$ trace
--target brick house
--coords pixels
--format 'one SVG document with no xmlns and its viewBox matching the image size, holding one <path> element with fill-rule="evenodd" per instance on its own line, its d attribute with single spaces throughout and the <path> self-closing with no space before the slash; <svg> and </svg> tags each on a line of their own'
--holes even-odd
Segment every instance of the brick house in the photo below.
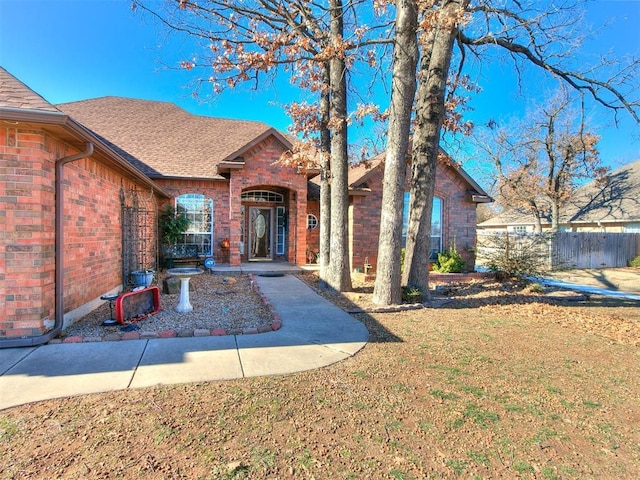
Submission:
<svg viewBox="0 0 640 480">
<path fill-rule="evenodd" d="M 102 295 L 121 292 L 127 285 L 130 270 L 161 267 L 157 215 L 168 204 L 187 214 L 192 222 L 181 243 L 201 258 L 212 257 L 219 263 L 235 266 L 254 261 L 280 261 L 298 265 L 313 262 L 318 248 L 319 195 L 317 186 L 310 181 L 315 174 L 275 163 L 291 146 L 290 138 L 264 123 L 196 116 L 170 103 L 112 97 L 106 97 L 53 106 L 0 66 L 0 239 L 0 347 L 41 344 L 100 304 Z M 489 197 L 461 168 L 443 164 L 438 167 L 438 188 L 441 233 L 432 245 L 445 248 L 453 237 L 471 262 L 475 233 L 475 204 Z M 353 168 L 350 177 L 350 213 L 352 269 L 361 269 L 366 259 L 375 266 L 381 192 L 382 162 L 374 158 L 371 169 Z"/>
<path fill-rule="evenodd" d="M 485 191 L 459 166 L 445 156 L 438 161 L 436 172 L 437 179 L 435 188 L 432 215 L 431 248 L 433 260 L 437 253 L 454 245 L 467 263 L 467 268 L 473 271 L 475 264 L 475 242 L 476 208 L 477 204 L 493 201 Z M 377 263 L 377 244 L 380 228 L 380 214 L 384 168 L 384 153 L 360 164 L 352 166 L 349 171 L 349 242 L 351 266 L 352 271 L 374 270 Z M 407 189 L 404 200 L 404 217 L 403 234 L 405 234 L 408 215 L 410 169 L 407 169 Z M 308 241 L 310 249 L 317 249 L 318 239 L 316 235 Z M 309 210 L 315 212 L 319 211 L 318 201 L 309 201 Z"/>
<path fill-rule="evenodd" d="M 120 291 L 122 283 L 122 231 L 121 212 L 132 208 L 152 210 L 159 201 L 168 200 L 170 195 L 141 172 L 104 140 L 32 91 L 4 70 L 0 70 L 0 237 L 0 348 L 45 343 L 69 323 L 101 304 L 99 296 Z M 155 230 L 150 228 L 149 251 L 140 252 L 141 256 L 154 257 Z"/>
</svg>

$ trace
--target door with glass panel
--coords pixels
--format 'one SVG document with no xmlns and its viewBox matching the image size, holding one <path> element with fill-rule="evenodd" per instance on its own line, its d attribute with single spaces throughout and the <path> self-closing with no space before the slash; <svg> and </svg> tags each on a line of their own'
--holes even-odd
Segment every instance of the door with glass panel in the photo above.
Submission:
<svg viewBox="0 0 640 480">
<path fill-rule="evenodd" d="M 248 256 L 249 260 L 270 260 L 273 258 L 272 253 L 272 236 L 273 230 L 272 226 L 273 218 L 273 208 L 249 207 L 249 245 Z"/>
</svg>

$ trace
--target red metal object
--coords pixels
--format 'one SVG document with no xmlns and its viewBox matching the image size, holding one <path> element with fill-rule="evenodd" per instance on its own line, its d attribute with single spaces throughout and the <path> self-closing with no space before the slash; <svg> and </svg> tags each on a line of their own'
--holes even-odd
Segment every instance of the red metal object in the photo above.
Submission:
<svg viewBox="0 0 640 480">
<path fill-rule="evenodd" d="M 160 289 L 156 286 L 151 286 L 146 288 L 126 293 L 118 297 L 115 302 L 116 319 L 118 323 L 125 325 L 132 322 L 136 322 L 158 313 L 160 310 Z"/>
</svg>

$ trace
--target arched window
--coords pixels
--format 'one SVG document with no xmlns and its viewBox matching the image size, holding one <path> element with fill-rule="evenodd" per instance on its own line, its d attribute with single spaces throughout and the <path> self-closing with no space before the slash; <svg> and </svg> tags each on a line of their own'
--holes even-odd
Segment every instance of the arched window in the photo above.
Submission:
<svg viewBox="0 0 640 480">
<path fill-rule="evenodd" d="M 262 190 L 253 190 L 241 193 L 241 201 L 260 202 L 266 202 L 283 203 L 284 197 L 282 194 L 274 192 Z"/>
<path fill-rule="evenodd" d="M 199 256 L 208 256 L 212 255 L 213 235 L 214 226 L 213 215 L 213 200 L 200 194 L 185 194 L 176 198 L 176 212 L 185 214 L 190 222 L 188 229 L 184 234 L 182 243 L 186 248 L 190 248 L 196 251 Z"/>
</svg>

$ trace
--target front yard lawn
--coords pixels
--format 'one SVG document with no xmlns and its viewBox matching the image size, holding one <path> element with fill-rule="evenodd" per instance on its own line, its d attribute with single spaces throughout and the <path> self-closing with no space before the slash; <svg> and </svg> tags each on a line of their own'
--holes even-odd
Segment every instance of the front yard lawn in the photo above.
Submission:
<svg viewBox="0 0 640 480">
<path fill-rule="evenodd" d="M 356 313 L 371 331 L 371 342 L 353 358 L 326 368 L 283 377 L 251 378 L 213 383 L 169 386 L 48 401 L 0 412 L 0 478 L 314 478 L 318 479 L 363 478 L 417 479 L 432 478 L 638 478 L 640 471 L 640 309 L 638 303 L 591 298 L 580 302 L 564 300 L 488 282 L 451 289 L 435 308 L 388 313 Z M 365 288 L 339 301 L 363 306 L 369 293 Z"/>
</svg>

